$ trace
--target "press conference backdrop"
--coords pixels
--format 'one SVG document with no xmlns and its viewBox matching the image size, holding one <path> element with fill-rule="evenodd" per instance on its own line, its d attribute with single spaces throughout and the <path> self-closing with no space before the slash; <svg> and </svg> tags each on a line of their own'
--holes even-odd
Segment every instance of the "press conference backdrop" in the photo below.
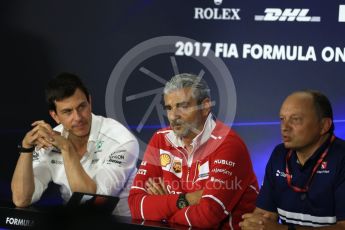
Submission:
<svg viewBox="0 0 345 230">
<path fill-rule="evenodd" d="M 63 71 L 79 74 L 90 88 L 94 113 L 115 118 L 130 128 L 140 142 L 141 157 L 148 141 L 155 130 L 168 124 L 162 105 L 162 86 L 174 74 L 186 72 L 194 73 L 206 79 L 212 89 L 213 112 L 217 118 L 224 121 L 241 135 L 249 149 L 259 183 L 263 181 L 264 169 L 273 147 L 281 142 L 278 115 L 282 100 L 293 91 L 303 89 L 313 89 L 323 91 L 332 101 L 337 136 L 345 138 L 344 76 L 345 64 L 345 1 L 270 0 L 250 1 L 228 0 L 171 0 L 103 1 L 59 0 L 47 1 L 39 0 L 34 1 L 14 0 L 1 2 L 1 43 L 1 119 L 0 200 L 11 200 L 10 181 L 18 155 L 16 147 L 30 127 L 32 121 L 44 119 L 54 125 L 48 114 L 44 98 L 43 89 L 48 80 Z"/>
</svg>

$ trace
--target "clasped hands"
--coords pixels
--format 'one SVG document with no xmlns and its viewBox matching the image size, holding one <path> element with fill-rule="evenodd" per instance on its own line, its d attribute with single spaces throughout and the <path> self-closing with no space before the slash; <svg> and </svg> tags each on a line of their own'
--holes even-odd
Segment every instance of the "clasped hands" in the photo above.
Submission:
<svg viewBox="0 0 345 230">
<path fill-rule="evenodd" d="M 267 213 L 255 212 L 251 213 L 243 214 L 242 218 L 243 220 L 239 224 L 242 230 L 278 230 L 282 228 L 284 229 L 284 226 L 278 223 L 276 218 Z"/>
<path fill-rule="evenodd" d="M 31 124 L 33 127 L 25 136 L 22 142 L 22 146 L 25 148 L 30 148 L 36 146 L 37 149 L 43 148 L 45 149 L 50 147 L 55 146 L 61 149 L 65 148 L 66 145 L 67 147 L 67 139 L 62 136 L 60 132 L 54 131 L 50 125 L 42 120 L 38 121 L 36 121 Z"/>
</svg>

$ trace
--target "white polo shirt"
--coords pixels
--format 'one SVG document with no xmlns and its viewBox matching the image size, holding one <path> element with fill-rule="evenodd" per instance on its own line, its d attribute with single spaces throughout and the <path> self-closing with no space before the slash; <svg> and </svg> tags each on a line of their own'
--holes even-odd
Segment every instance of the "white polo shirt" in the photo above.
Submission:
<svg viewBox="0 0 345 230">
<path fill-rule="evenodd" d="M 112 214 L 130 216 L 127 198 L 132 182 L 137 170 L 136 167 L 139 151 L 138 143 L 134 135 L 120 123 L 113 119 L 92 114 L 92 122 L 90 134 L 87 146 L 87 151 L 80 161 L 81 164 L 85 171 L 97 184 L 97 189 L 96 193 L 99 194 L 118 196 L 120 201 Z M 61 196 L 66 203 L 72 194 L 66 175 L 62 154 L 51 148 L 46 150 L 42 149 L 33 152 L 33 165 L 35 189 L 32 199 L 32 203 L 38 201 L 47 187 L 49 182 L 52 181 L 60 186 Z M 61 124 L 53 129 L 63 133 L 63 128 Z"/>
</svg>

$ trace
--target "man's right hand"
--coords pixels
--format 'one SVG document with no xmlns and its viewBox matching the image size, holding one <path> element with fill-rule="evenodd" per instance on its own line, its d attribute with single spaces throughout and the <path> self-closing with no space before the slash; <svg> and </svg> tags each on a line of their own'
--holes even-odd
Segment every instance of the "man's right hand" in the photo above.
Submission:
<svg viewBox="0 0 345 230">
<path fill-rule="evenodd" d="M 32 201 L 35 189 L 33 167 L 32 161 L 33 159 L 32 154 L 20 154 L 12 179 L 11 185 L 12 193 L 12 199 L 14 203 L 17 207 L 26 207 L 30 205 Z M 50 125 L 45 122 L 41 120 L 42 121 L 36 121 L 32 123 L 32 129 L 28 132 L 26 134 L 22 141 L 22 148 L 30 148 L 34 147 L 43 148 L 51 147 L 52 146 L 49 142 L 51 139 L 53 134 L 53 130 Z"/>
<path fill-rule="evenodd" d="M 25 136 L 22 142 L 22 146 L 25 148 L 30 148 L 36 146 L 39 148 L 45 148 L 50 147 L 52 146 L 51 141 L 53 141 L 53 138 L 54 132 L 50 125 L 42 120 L 38 121 L 36 121 L 31 124 L 33 127 Z"/>
</svg>

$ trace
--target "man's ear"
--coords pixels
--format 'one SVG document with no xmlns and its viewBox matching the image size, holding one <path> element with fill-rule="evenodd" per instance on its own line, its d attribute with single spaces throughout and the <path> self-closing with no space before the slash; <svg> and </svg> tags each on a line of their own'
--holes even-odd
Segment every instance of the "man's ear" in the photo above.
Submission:
<svg viewBox="0 0 345 230">
<path fill-rule="evenodd" d="M 212 103 L 211 102 L 210 98 L 206 98 L 202 101 L 201 106 L 202 104 L 202 115 L 205 117 L 207 117 L 211 110 Z"/>
<path fill-rule="evenodd" d="M 322 118 L 322 120 L 321 135 L 323 135 L 329 131 L 331 127 L 333 122 L 331 118 Z"/>
<path fill-rule="evenodd" d="M 60 120 L 59 120 L 58 116 L 54 110 L 49 110 L 49 113 L 50 115 L 54 120 L 57 124 L 60 124 Z"/>
</svg>

